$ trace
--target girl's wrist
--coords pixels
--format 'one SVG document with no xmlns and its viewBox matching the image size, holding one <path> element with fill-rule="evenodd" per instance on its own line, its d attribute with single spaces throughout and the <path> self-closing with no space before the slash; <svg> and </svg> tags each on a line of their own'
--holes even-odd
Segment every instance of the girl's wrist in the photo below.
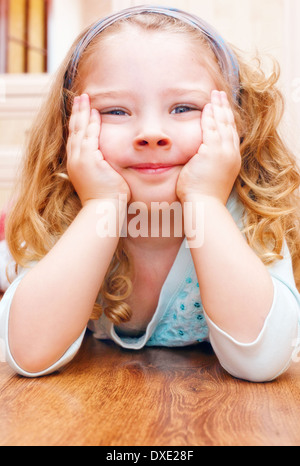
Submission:
<svg viewBox="0 0 300 466">
<path fill-rule="evenodd" d="M 125 216 L 127 209 L 128 199 L 127 195 L 123 194 L 117 195 L 111 194 L 102 197 L 86 200 L 82 205 L 82 210 L 87 211 L 91 211 L 98 214 L 101 213 L 113 216 L 114 212 L 119 218 Z"/>
<path fill-rule="evenodd" d="M 194 193 L 188 193 L 184 195 L 181 196 L 179 200 L 184 207 L 185 202 L 186 203 L 199 203 L 199 202 L 207 204 L 209 203 L 214 204 L 219 204 L 226 205 L 226 202 L 225 202 L 220 198 L 216 196 L 200 193 L 192 192 Z"/>
<path fill-rule="evenodd" d="M 93 218 L 95 222 L 96 233 L 99 238 L 119 238 L 127 212 L 127 195 L 120 195 L 118 196 L 106 196 L 105 198 L 91 199 L 85 202 L 81 210 L 82 214 L 87 218 Z"/>
<path fill-rule="evenodd" d="M 106 203 L 110 202 L 114 205 L 118 205 L 119 207 L 124 209 L 126 208 L 129 201 L 129 198 L 127 194 L 123 193 L 104 193 L 95 198 L 85 199 L 87 200 L 82 201 L 82 206 L 83 208 L 91 205 L 92 206 L 96 206 L 104 202 Z"/>
</svg>

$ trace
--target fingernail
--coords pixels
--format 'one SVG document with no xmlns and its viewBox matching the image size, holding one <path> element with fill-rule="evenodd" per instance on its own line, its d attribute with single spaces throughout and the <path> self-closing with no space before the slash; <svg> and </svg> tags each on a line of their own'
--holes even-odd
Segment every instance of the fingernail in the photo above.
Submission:
<svg viewBox="0 0 300 466">
<path fill-rule="evenodd" d="M 216 90 L 215 90 L 213 91 L 212 92 L 212 101 L 215 103 L 220 103 L 221 99 L 220 94 L 220 92 Z"/>
</svg>

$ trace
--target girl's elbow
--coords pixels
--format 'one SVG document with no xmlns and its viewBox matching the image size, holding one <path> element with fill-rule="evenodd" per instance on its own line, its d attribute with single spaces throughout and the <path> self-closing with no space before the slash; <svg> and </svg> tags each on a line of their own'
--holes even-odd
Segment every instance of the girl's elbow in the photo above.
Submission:
<svg viewBox="0 0 300 466">
<path fill-rule="evenodd" d="M 31 351 L 27 349 L 20 347 L 11 352 L 11 359 L 10 364 L 13 369 L 20 375 L 27 377 L 36 377 L 46 372 L 53 364 L 52 358 L 47 354 L 42 354 L 42 352 L 36 351 Z"/>
<path fill-rule="evenodd" d="M 256 383 L 265 383 L 272 382 L 282 375 L 289 367 L 292 361 L 292 357 L 288 360 L 279 365 L 278 364 L 274 365 L 268 361 L 247 361 L 244 366 L 239 365 L 238 367 L 226 367 L 225 365 L 221 364 L 224 369 L 233 377 L 239 379 L 249 382 Z"/>
</svg>

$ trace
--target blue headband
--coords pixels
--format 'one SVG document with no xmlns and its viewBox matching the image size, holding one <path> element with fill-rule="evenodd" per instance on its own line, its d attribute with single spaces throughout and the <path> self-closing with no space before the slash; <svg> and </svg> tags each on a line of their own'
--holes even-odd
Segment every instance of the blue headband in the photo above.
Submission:
<svg viewBox="0 0 300 466">
<path fill-rule="evenodd" d="M 93 40 L 98 35 L 107 28 L 118 21 L 140 14 L 159 14 L 175 18 L 194 27 L 202 32 L 206 38 L 217 58 L 219 65 L 224 76 L 232 87 L 233 93 L 237 99 L 240 87 L 239 72 L 239 64 L 233 52 L 220 35 L 207 23 L 196 16 L 174 8 L 169 8 L 161 6 L 138 6 L 129 8 L 100 20 L 94 24 L 89 29 L 79 42 L 71 58 L 69 66 L 65 76 L 64 88 L 71 90 L 72 86 L 77 73 L 78 65 L 83 52 Z"/>
</svg>

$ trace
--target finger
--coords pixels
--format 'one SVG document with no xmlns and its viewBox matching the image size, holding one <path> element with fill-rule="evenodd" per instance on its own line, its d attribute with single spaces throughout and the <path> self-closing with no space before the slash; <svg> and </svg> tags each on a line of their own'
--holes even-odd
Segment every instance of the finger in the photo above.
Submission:
<svg viewBox="0 0 300 466">
<path fill-rule="evenodd" d="M 202 130 L 205 131 L 215 131 L 217 128 L 214 115 L 213 109 L 211 104 L 207 104 L 204 109 L 202 115 Z"/>
<path fill-rule="evenodd" d="M 77 153 L 76 148 L 76 144 L 77 139 L 74 137 L 75 133 L 76 122 L 79 110 L 79 107 L 80 97 L 76 96 L 73 102 L 72 111 L 69 122 L 69 134 L 67 144 L 67 154 L 68 160 L 69 162 L 72 157 L 74 157 L 74 152 Z"/>
<path fill-rule="evenodd" d="M 77 116 L 77 114 L 79 110 L 79 98 L 77 95 L 74 99 L 73 105 L 72 107 L 72 111 L 69 122 L 69 129 L 70 133 L 74 132 L 75 128 L 75 124 Z"/>
<path fill-rule="evenodd" d="M 91 110 L 91 111 L 89 124 L 86 131 L 86 138 L 99 139 L 100 134 L 100 130 L 101 124 L 100 115 L 98 111 L 94 109 Z"/>
<path fill-rule="evenodd" d="M 236 131 L 234 116 L 228 101 L 226 93 L 224 92 L 213 91 L 212 96 L 212 107 L 218 133 L 223 144 L 233 146 L 235 143 L 234 135 Z"/>
<path fill-rule="evenodd" d="M 213 91 L 212 94 L 212 105 L 213 111 L 217 125 L 222 124 L 230 124 L 229 114 L 229 110 L 223 99 L 221 96 L 221 93 L 217 91 Z"/>
<path fill-rule="evenodd" d="M 231 107 L 228 100 L 227 95 L 224 91 L 219 92 L 215 90 L 212 94 L 213 109 L 217 124 L 217 126 L 222 125 L 226 125 L 230 126 L 236 130 L 236 127 L 234 115 Z M 231 131 L 228 132 L 231 134 Z"/>
<path fill-rule="evenodd" d="M 235 149 L 239 150 L 240 144 L 240 138 L 238 133 L 234 115 L 233 111 L 228 100 L 227 94 L 223 91 L 220 92 L 223 105 L 227 110 L 227 113 L 228 123 L 231 127 L 232 137 L 232 139 Z"/>
<path fill-rule="evenodd" d="M 75 134 L 79 134 L 78 133 L 82 136 L 84 135 L 90 120 L 90 111 L 91 113 L 89 97 L 87 94 L 84 94 L 80 96 L 79 104 L 79 108 L 77 112 L 75 121 L 74 130 Z"/>
<path fill-rule="evenodd" d="M 235 127 L 236 127 L 235 121 L 234 114 L 230 105 L 228 99 L 226 92 L 222 91 L 221 90 L 220 95 L 222 104 L 227 114 L 227 118 L 228 124 L 230 124 Z"/>
<path fill-rule="evenodd" d="M 202 114 L 202 118 L 201 122 L 203 135 L 203 142 L 205 145 L 209 145 L 217 143 L 221 140 L 219 136 L 216 122 L 212 106 L 212 104 L 207 104 L 204 109 Z"/>
<path fill-rule="evenodd" d="M 80 155 L 82 142 L 86 132 L 89 123 L 90 117 L 90 106 L 89 97 L 87 94 L 83 94 L 83 95 L 75 97 L 70 120 L 69 127 L 68 152 L 69 150 L 68 156 L 74 158 L 78 158 Z"/>
<path fill-rule="evenodd" d="M 232 128 L 233 136 L 233 140 L 234 146 L 236 150 L 240 150 L 240 143 L 241 145 L 240 137 L 236 129 L 237 128 Z"/>
<path fill-rule="evenodd" d="M 99 141 L 101 125 L 100 115 L 97 110 L 93 109 L 91 112 L 89 124 L 87 128 L 86 133 L 82 141 L 82 146 L 81 144 L 83 155 L 84 156 L 94 155 L 95 153 L 103 159 L 103 157 L 99 149 Z"/>
</svg>

